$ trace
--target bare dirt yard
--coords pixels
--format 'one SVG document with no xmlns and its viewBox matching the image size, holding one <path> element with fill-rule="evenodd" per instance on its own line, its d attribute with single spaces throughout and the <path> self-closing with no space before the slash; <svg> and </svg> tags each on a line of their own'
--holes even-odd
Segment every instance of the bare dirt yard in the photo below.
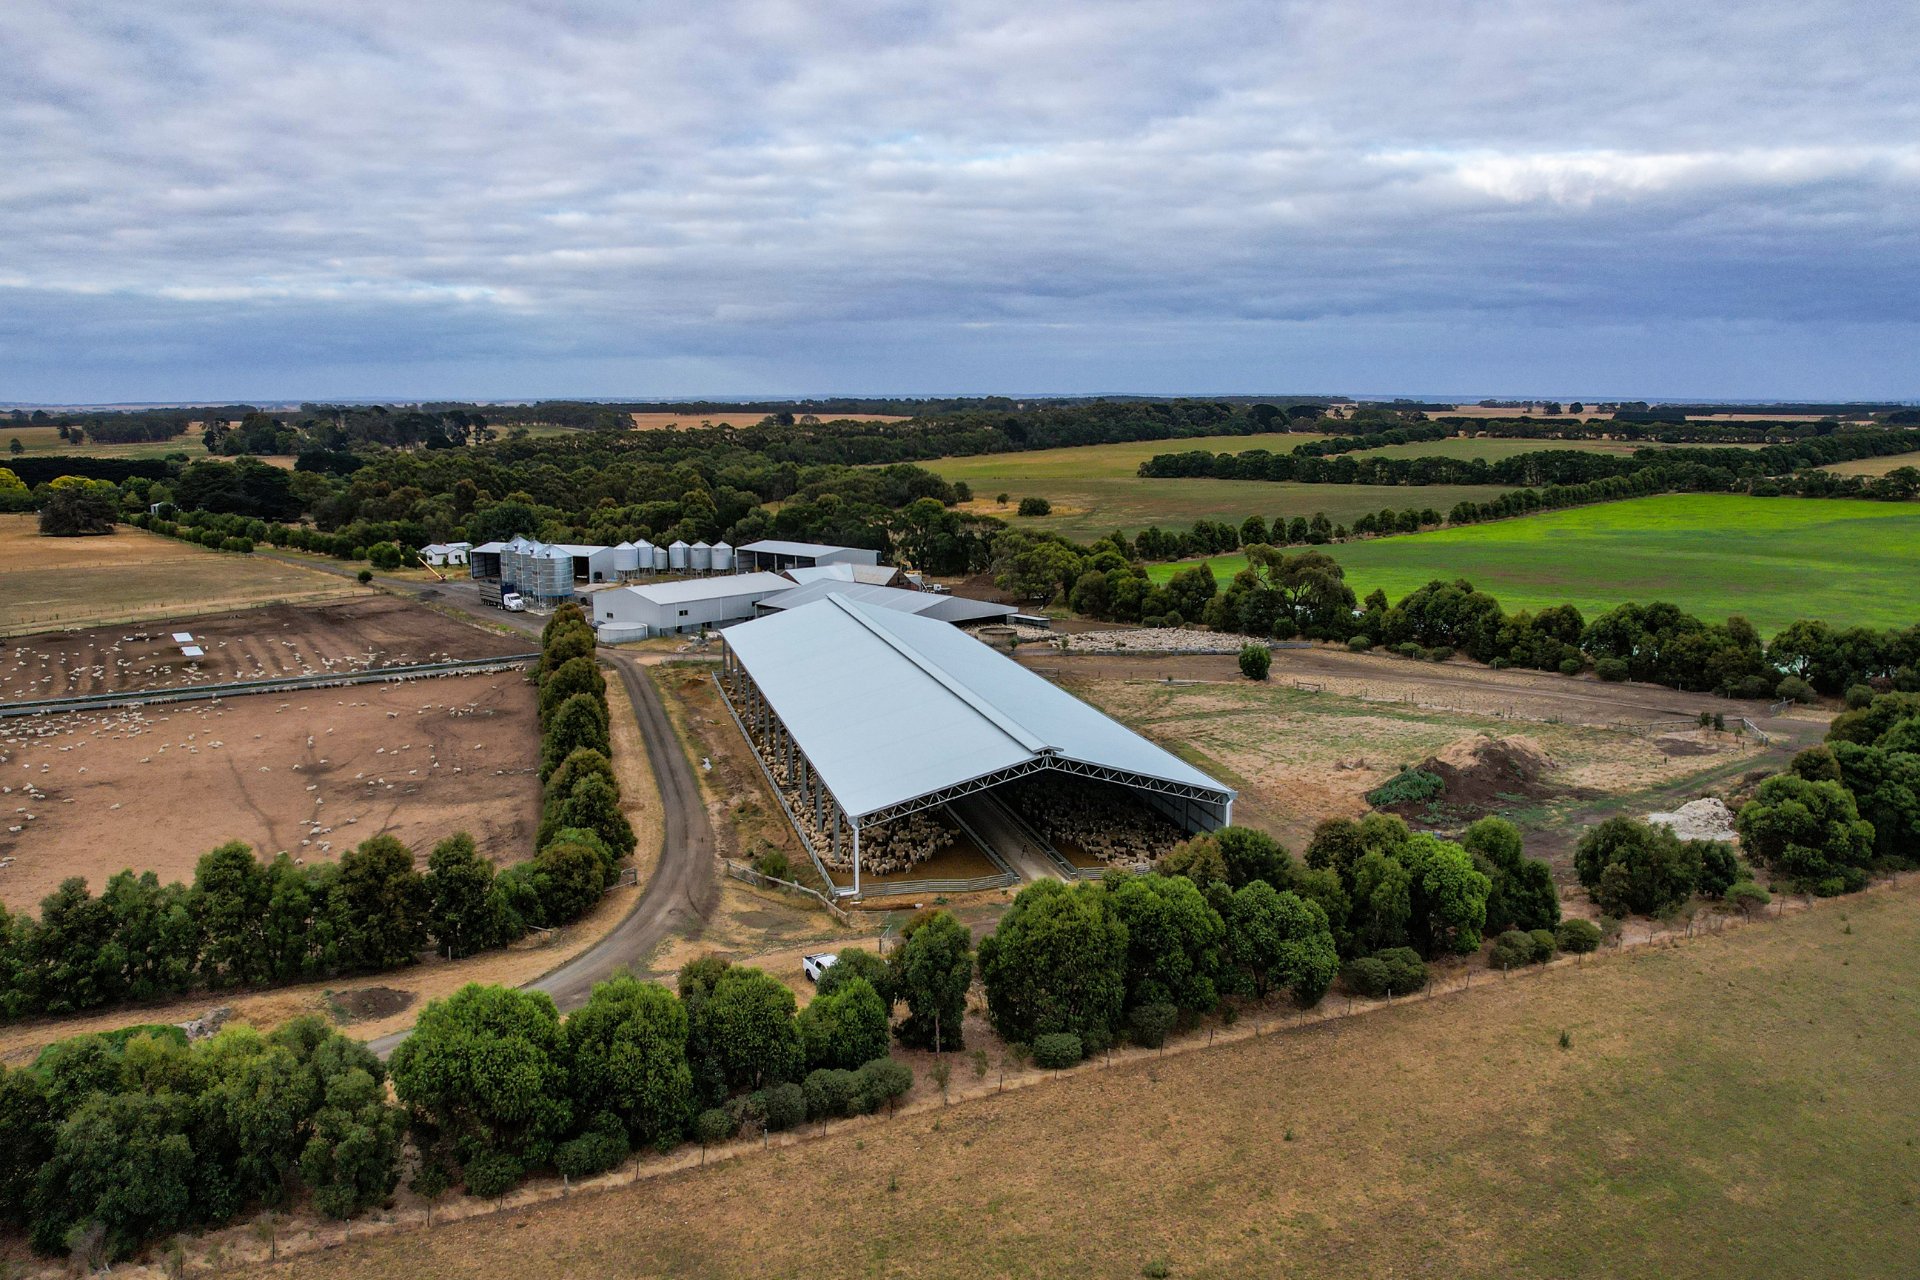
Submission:
<svg viewBox="0 0 1920 1280">
<path fill-rule="evenodd" d="M 346 849 L 377 834 L 392 833 L 424 857 L 432 844 L 461 829 L 470 832 L 483 854 L 503 865 L 529 856 L 539 805 L 537 716 L 534 690 L 518 671 L 14 720 L 0 724 L 0 800 L 8 814 L 0 835 L 0 899 L 11 909 L 32 908 L 66 876 L 83 876 L 96 891 L 120 869 L 153 870 L 164 880 L 190 880 L 197 858 L 222 842 L 241 839 L 269 857 L 283 850 L 300 859 L 335 859 Z"/>
<path fill-rule="evenodd" d="M 79 538 L 41 537 L 33 515 L 0 514 L 0 635 L 69 626 L 181 616 L 262 605 L 268 602 L 307 603 L 372 596 L 375 592 L 349 579 L 262 556 L 219 552 L 123 525 L 110 535 Z"/>
<path fill-rule="evenodd" d="M 1232 656 L 1065 656 L 1052 648 L 1021 652 L 1021 660 L 1240 791 L 1235 820 L 1266 829 L 1298 851 L 1325 818 L 1358 816 L 1369 809 L 1365 796 L 1402 769 L 1436 758 L 1447 762 L 1516 736 L 1550 763 L 1535 776 L 1506 785 L 1475 785 L 1472 806 L 1440 800 L 1402 812 L 1415 826 L 1453 831 L 1481 812 L 1499 812 L 1522 825 L 1532 855 L 1548 857 L 1564 875 L 1576 833 L 1602 812 L 1663 810 L 1705 793 L 1721 794 L 1753 770 L 1782 768 L 1791 751 L 1820 737 L 1826 725 L 1815 719 L 1766 718 L 1765 707 L 1643 685 L 1616 685 L 1532 671 L 1497 671 L 1460 662 L 1437 664 L 1327 650 L 1275 650 L 1271 678 L 1261 685 L 1243 679 Z M 1770 748 L 1751 735 L 1696 727 L 1701 710 L 1735 723 L 1749 715 L 1777 740 Z"/>
<path fill-rule="evenodd" d="M 23 636 L 0 647 L 0 702 L 176 688 L 290 676 L 344 674 L 380 668 L 530 653 L 539 646 L 524 636 L 506 636 L 468 624 L 399 597 L 379 594 L 323 607 L 280 605 L 129 625 L 108 626 Z"/>
</svg>

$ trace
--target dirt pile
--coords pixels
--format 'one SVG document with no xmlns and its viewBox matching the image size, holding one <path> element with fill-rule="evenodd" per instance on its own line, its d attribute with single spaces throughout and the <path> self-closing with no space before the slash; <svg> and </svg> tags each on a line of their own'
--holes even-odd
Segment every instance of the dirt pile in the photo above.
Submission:
<svg viewBox="0 0 1920 1280">
<path fill-rule="evenodd" d="M 1454 741 L 1416 767 L 1440 779 L 1444 788 L 1430 799 L 1406 801 L 1386 807 L 1386 811 L 1436 824 L 1466 821 L 1545 798 L 1576 793 L 1576 789 L 1555 786 L 1547 780 L 1558 766 L 1550 754 L 1535 740 L 1522 734 L 1495 738 L 1481 733 Z"/>
<path fill-rule="evenodd" d="M 1689 802 L 1672 813 L 1651 813 L 1646 816 L 1647 823 L 1669 826 L 1681 840 L 1699 839 L 1712 841 L 1733 842 L 1737 836 L 1734 824 L 1734 814 L 1725 803 L 1716 798 L 1709 797 Z"/>
</svg>

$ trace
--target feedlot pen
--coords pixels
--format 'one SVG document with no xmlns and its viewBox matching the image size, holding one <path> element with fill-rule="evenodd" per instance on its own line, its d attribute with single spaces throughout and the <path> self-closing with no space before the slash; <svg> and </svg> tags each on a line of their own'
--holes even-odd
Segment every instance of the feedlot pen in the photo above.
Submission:
<svg viewBox="0 0 1920 1280">
<path fill-rule="evenodd" d="M 22 637 L 0 647 L 0 702 L 34 701 L 87 695 L 155 691 L 292 676 L 344 675 L 388 667 L 520 654 L 527 648 L 524 638 L 497 635 L 390 596 L 332 606 L 279 606 L 170 621 L 128 624 Z"/>
</svg>

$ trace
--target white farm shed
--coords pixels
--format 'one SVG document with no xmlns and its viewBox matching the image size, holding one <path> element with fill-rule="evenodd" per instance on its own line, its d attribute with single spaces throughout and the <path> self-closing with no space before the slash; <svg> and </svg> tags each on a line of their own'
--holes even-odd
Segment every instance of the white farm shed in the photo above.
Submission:
<svg viewBox="0 0 1920 1280">
<path fill-rule="evenodd" d="M 793 568 L 806 568 L 829 564 L 878 565 L 878 552 L 872 550 L 780 540 L 761 540 L 739 547 L 735 553 L 737 567 L 742 571 L 763 570 L 776 572 Z"/>
<path fill-rule="evenodd" d="M 760 600 L 758 610 L 762 614 L 796 608 L 836 594 L 861 603 L 958 624 L 981 622 L 1006 622 L 1018 612 L 1016 606 L 992 603 L 950 595 L 823 579 Z"/>
<path fill-rule="evenodd" d="M 854 896 L 859 896 L 861 831 L 1049 770 L 1124 787 L 1186 831 L 1214 830 L 1231 823 L 1236 792 L 969 635 L 936 619 L 860 603 L 836 592 L 819 601 L 727 629 L 725 662 L 718 678 L 736 718 L 770 766 L 778 787 L 792 789 L 838 857 L 843 841 L 851 842 Z"/>
<path fill-rule="evenodd" d="M 593 592 L 582 601 L 592 612 L 591 622 L 604 634 L 636 639 L 651 635 L 675 634 L 753 617 L 756 603 L 769 596 L 794 589 L 792 582 L 773 573 L 748 573 L 611 588 Z"/>
</svg>

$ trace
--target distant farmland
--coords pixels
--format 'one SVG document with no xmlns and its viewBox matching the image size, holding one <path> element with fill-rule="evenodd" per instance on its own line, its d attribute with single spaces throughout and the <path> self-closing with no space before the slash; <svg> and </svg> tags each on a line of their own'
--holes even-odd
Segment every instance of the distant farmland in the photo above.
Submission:
<svg viewBox="0 0 1920 1280">
<path fill-rule="evenodd" d="M 1742 613 L 1767 636 L 1797 618 L 1817 616 L 1837 625 L 1908 626 L 1920 621 L 1920 506 L 1851 500 L 1769 499 L 1714 495 L 1665 495 L 1434 532 L 1329 546 L 1360 596 L 1380 586 L 1393 601 L 1433 579 L 1465 578 L 1498 597 L 1509 613 L 1572 601 L 1590 617 L 1625 601 L 1669 600 L 1707 619 Z M 1224 577 L 1245 566 L 1244 557 L 1215 558 L 1215 573 Z M 1162 581 L 1183 565 L 1159 565 L 1152 575 Z M 1399 506 L 1411 505 L 1406 495 L 1433 491 L 1398 489 Z"/>
<path fill-rule="evenodd" d="M 1019 527 L 1051 530 L 1077 540 L 1089 540 L 1120 528 L 1132 535 L 1151 524 L 1174 531 L 1189 528 L 1198 518 L 1238 524 L 1253 513 L 1268 520 L 1325 511 L 1335 522 L 1347 522 L 1364 512 L 1407 505 L 1416 490 L 1392 487 L 1315 485 L 1207 479 L 1141 479 L 1135 474 L 1140 463 L 1158 453 L 1185 451 L 1238 452 L 1262 447 L 1278 453 L 1321 437 L 1303 433 L 1166 440 L 941 459 L 922 464 L 947 480 L 968 482 L 976 498 L 967 510 L 1010 518 Z M 1435 486 L 1419 490 L 1418 505 L 1447 509 L 1463 499 L 1486 502 L 1507 490 L 1496 486 Z M 1020 498 L 1042 496 L 1054 504 L 1056 515 L 1041 519 L 1013 518 Z M 1002 508 L 993 499 L 1006 491 L 1012 500 Z"/>
</svg>

